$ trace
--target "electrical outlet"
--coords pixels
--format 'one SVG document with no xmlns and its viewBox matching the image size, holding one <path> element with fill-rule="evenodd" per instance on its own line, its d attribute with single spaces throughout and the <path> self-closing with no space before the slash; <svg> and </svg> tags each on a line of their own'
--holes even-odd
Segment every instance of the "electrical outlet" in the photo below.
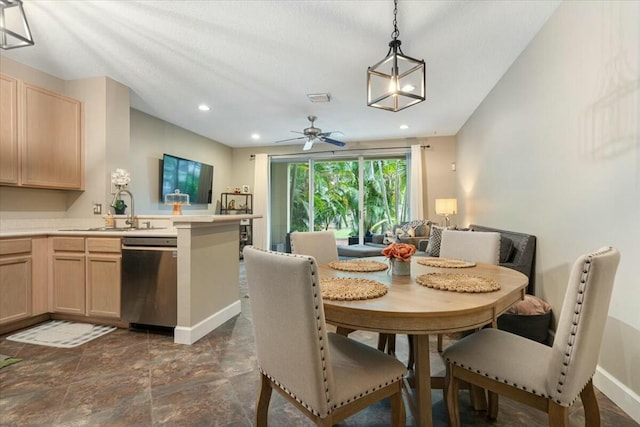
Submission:
<svg viewBox="0 0 640 427">
<path fill-rule="evenodd" d="M 100 215 L 102 212 L 102 204 L 98 203 L 94 203 L 93 206 L 93 213 L 96 215 Z"/>
</svg>

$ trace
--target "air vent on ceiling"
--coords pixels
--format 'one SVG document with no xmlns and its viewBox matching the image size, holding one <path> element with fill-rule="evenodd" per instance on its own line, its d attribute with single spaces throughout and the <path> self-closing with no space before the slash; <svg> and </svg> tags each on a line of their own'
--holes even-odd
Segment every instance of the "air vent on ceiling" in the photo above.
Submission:
<svg viewBox="0 0 640 427">
<path fill-rule="evenodd" d="M 315 103 L 322 102 L 330 102 L 330 95 L 327 93 L 318 93 L 316 94 L 307 94 L 307 96 L 311 102 Z"/>
</svg>

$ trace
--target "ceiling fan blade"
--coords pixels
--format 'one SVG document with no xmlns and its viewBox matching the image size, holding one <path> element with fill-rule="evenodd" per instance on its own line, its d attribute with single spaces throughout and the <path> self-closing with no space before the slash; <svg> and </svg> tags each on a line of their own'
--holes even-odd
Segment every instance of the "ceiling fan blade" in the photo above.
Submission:
<svg viewBox="0 0 640 427">
<path fill-rule="evenodd" d="M 326 136 L 331 136 L 332 134 L 343 135 L 344 135 L 344 133 L 340 131 L 332 131 L 328 132 L 324 132 L 319 134 L 319 136 L 325 137 Z"/>
<path fill-rule="evenodd" d="M 303 148 L 303 151 L 307 151 L 311 149 L 315 140 L 316 139 L 309 139 L 305 144 Z"/>
<path fill-rule="evenodd" d="M 341 147 L 346 145 L 346 143 L 326 137 L 323 136 L 319 138 L 325 142 Z"/>
<path fill-rule="evenodd" d="M 275 141 L 273 142 L 275 143 L 279 143 L 284 142 L 297 140 L 304 139 L 307 137 L 305 136 L 300 136 L 302 137 L 298 137 L 286 139 Z"/>
</svg>

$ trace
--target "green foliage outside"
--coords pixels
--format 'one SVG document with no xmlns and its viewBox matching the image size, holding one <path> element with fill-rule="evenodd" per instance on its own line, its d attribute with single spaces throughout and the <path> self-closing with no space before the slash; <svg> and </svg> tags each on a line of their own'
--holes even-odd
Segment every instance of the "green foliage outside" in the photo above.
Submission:
<svg viewBox="0 0 640 427">
<path fill-rule="evenodd" d="M 314 163 L 314 220 L 313 231 L 334 229 L 337 236 L 357 235 L 359 222 L 358 195 L 358 161 L 327 161 Z M 364 161 L 364 230 L 379 233 L 408 218 L 407 175 L 407 167 L 405 159 L 380 159 Z M 309 163 L 291 163 L 289 167 L 290 185 L 289 190 L 291 229 L 297 231 L 309 231 L 309 204 L 308 200 L 309 188 Z"/>
</svg>

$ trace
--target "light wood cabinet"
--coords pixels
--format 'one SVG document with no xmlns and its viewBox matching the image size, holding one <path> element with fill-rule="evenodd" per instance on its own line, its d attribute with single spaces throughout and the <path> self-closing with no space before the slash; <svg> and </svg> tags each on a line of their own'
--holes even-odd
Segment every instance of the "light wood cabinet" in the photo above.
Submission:
<svg viewBox="0 0 640 427">
<path fill-rule="evenodd" d="M 0 183 L 7 185 L 17 185 L 19 182 L 19 174 L 18 170 L 19 161 L 18 150 L 17 93 L 17 85 L 18 81 L 12 77 L 0 74 Z"/>
<path fill-rule="evenodd" d="M 113 318 L 120 319 L 121 265 L 121 244 L 119 238 L 53 237 L 53 255 L 52 259 L 53 279 L 54 312 Z"/>
<path fill-rule="evenodd" d="M 8 76 L 0 74 L 0 185 L 6 185 L 41 188 L 76 190 L 84 190 L 83 120 L 82 105 L 80 101 Z"/>
<path fill-rule="evenodd" d="M 85 314 L 85 301 L 86 297 L 85 290 L 85 265 L 86 261 L 85 250 L 85 239 L 82 237 L 53 237 L 52 242 L 53 249 L 52 264 L 53 294 L 53 308 L 55 312 L 74 314 Z"/>
<path fill-rule="evenodd" d="M 22 91 L 21 162 L 21 185 L 32 187 L 83 190 L 82 118 L 80 101 L 44 89 L 24 82 Z"/>
<path fill-rule="evenodd" d="M 30 317 L 32 314 L 32 270 L 31 239 L 0 240 L 0 324 L 3 324 Z"/>
<path fill-rule="evenodd" d="M 105 317 L 120 318 L 121 296 L 121 246 L 120 239 L 108 238 L 87 238 L 87 279 L 86 283 L 87 299 L 87 315 Z"/>
</svg>

